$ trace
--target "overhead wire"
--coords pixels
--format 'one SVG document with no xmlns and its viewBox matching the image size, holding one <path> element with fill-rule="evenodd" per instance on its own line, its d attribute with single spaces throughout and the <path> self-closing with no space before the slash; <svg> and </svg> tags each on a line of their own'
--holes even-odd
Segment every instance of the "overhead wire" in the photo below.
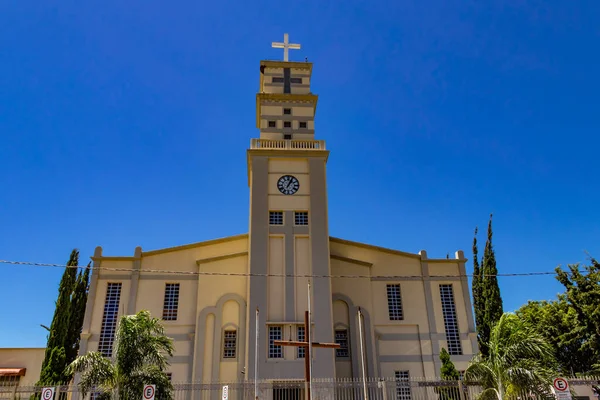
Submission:
<svg viewBox="0 0 600 400">
<path fill-rule="evenodd" d="M 136 270 L 129 268 L 94 266 L 92 270 L 110 271 L 117 272 L 127 272 L 138 271 L 145 274 L 145 273 L 203 276 L 224 276 L 247 277 L 286 277 L 309 278 L 337 278 L 360 279 L 392 279 L 453 278 L 472 277 L 473 274 L 421 275 L 383 275 L 355 274 L 351 275 L 343 274 L 284 274 L 264 273 L 242 272 L 224 272 L 165 270 L 161 269 L 146 269 Z M 88 266 L 72 266 L 63 264 L 41 263 L 37 262 L 0 260 L 0 264 L 60 268 L 69 268 L 84 269 Z M 542 271 L 540 272 L 500 273 L 493 275 L 497 277 L 519 277 L 556 275 L 556 271 Z"/>
</svg>

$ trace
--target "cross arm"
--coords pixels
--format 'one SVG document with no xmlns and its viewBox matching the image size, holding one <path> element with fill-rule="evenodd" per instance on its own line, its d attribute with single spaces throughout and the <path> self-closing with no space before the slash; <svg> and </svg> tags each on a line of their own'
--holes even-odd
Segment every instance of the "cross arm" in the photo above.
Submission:
<svg viewBox="0 0 600 400">
<path fill-rule="evenodd" d="M 304 347 L 308 347 L 309 343 L 301 341 L 290 341 L 276 340 L 272 343 L 275 345 L 283 346 Z M 323 348 L 341 348 L 340 344 L 336 343 L 325 343 L 313 342 L 311 343 L 312 347 Z"/>
</svg>

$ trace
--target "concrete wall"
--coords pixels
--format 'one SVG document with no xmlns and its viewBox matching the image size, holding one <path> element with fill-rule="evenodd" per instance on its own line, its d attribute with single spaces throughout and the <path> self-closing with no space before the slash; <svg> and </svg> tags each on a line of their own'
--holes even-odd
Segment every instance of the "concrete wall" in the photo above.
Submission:
<svg viewBox="0 0 600 400">
<path fill-rule="evenodd" d="M 20 385 L 34 384 L 39 380 L 41 369 L 41 365 L 43 361 L 45 353 L 45 348 L 0 348 L 0 368 L 26 368 L 25 375 L 20 378 Z"/>
</svg>

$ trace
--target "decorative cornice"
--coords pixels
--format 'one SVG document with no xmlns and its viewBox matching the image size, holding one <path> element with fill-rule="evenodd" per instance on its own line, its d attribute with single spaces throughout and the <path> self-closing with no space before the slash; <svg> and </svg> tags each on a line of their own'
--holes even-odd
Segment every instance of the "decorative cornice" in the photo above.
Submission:
<svg viewBox="0 0 600 400">
<path fill-rule="evenodd" d="M 196 260 L 196 263 L 199 267 L 201 264 L 205 264 L 209 263 L 223 260 L 233 258 L 235 258 L 248 255 L 247 251 L 243 252 L 234 253 L 220 256 Z"/>
<path fill-rule="evenodd" d="M 280 61 L 272 60 L 261 60 L 260 65 L 268 68 L 287 68 L 302 69 L 306 69 L 312 72 L 313 63 L 309 62 Z"/>
<path fill-rule="evenodd" d="M 178 246 L 155 250 L 150 251 L 146 252 L 142 252 L 142 257 L 152 256 L 165 253 L 183 250 L 207 246 L 224 243 L 232 241 L 240 240 L 248 237 L 247 233 L 216 239 L 200 242 Z"/>
<path fill-rule="evenodd" d="M 404 256 L 417 259 L 419 259 L 422 257 L 418 254 L 410 253 L 392 249 L 377 246 L 348 240 L 332 237 L 330 235 L 330 242 L 351 246 L 359 247 L 364 248 L 370 250 L 383 252 L 396 255 Z"/>
<path fill-rule="evenodd" d="M 367 267 L 371 267 L 373 264 L 369 262 L 354 259 L 341 256 L 333 254 L 332 255 L 331 253 L 330 258 L 349 263 L 351 263 Z"/>
</svg>

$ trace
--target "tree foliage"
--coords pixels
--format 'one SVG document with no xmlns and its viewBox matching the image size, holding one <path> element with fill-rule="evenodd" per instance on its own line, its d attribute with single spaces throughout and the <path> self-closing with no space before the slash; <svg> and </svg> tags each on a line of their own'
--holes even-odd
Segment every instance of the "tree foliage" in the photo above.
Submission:
<svg viewBox="0 0 600 400">
<path fill-rule="evenodd" d="M 113 350 L 113 355 L 111 359 L 104 357 L 100 352 L 90 352 L 77 358 L 69 366 L 67 372 L 71 374 L 76 372 L 81 373 L 79 389 L 85 394 L 95 390 L 101 392 L 100 397 L 109 398 L 114 396 L 121 400 L 138 400 L 142 398 L 143 384 L 156 384 L 156 397 L 164 399 L 172 398 L 173 387 L 165 371 L 168 365 L 168 357 L 173 356 L 173 344 L 172 339 L 166 336 L 163 327 L 158 319 L 152 317 L 148 311 L 141 311 L 135 315 L 121 317 L 117 329 Z"/>
<path fill-rule="evenodd" d="M 540 334 L 526 325 L 520 318 L 513 314 L 505 313 L 491 330 L 487 357 L 483 358 L 482 354 L 476 355 L 470 363 L 465 373 L 467 381 L 476 381 L 480 383 L 484 390 L 481 395 L 481 399 L 496 399 L 501 400 L 512 394 L 522 393 L 547 394 L 555 373 L 556 364 L 553 349 Z"/>
<path fill-rule="evenodd" d="M 487 238 L 482 259 L 481 267 L 477 259 L 478 253 L 476 236 L 477 234 L 477 228 L 475 234 L 473 245 L 474 265 L 473 290 L 473 297 L 475 316 L 477 328 L 479 349 L 484 357 L 488 355 L 488 344 L 493 326 L 497 323 L 503 313 L 503 304 L 497 278 L 498 270 L 496 264 L 495 253 L 492 242 L 493 237 L 492 222 L 492 215 L 490 214 L 487 231 Z"/>
<path fill-rule="evenodd" d="M 517 315 L 529 325 L 539 332 L 552 346 L 561 372 L 570 375 L 597 373 L 600 351 L 599 341 L 600 335 L 600 266 L 596 260 L 592 259 L 592 265 L 582 268 L 578 265 L 570 265 L 568 272 L 557 268 L 557 278 L 565 287 L 565 292 L 559 295 L 556 301 L 531 301 L 517 310 Z"/>
<path fill-rule="evenodd" d="M 84 272 L 76 273 L 79 259 L 79 253 L 76 249 L 72 251 L 59 285 L 59 291 L 55 306 L 55 310 L 50 327 L 44 327 L 49 331 L 45 355 L 41 368 L 39 385 L 58 384 L 66 383 L 72 379 L 70 375 L 65 373 L 65 367 L 74 360 L 77 355 L 87 298 L 90 265 Z"/>
<path fill-rule="evenodd" d="M 478 229 L 475 227 L 472 252 L 473 250 L 473 272 L 472 289 L 474 313 L 476 325 L 478 328 L 484 324 L 484 320 L 485 300 L 483 296 L 483 292 L 481 271 L 478 259 L 477 237 Z M 481 337 L 478 333 L 477 337 L 480 350 L 486 345 L 481 341 Z"/>
<path fill-rule="evenodd" d="M 442 348 L 439 356 L 442 366 L 441 364 L 440 374 L 442 379 L 448 381 L 457 381 L 460 379 L 460 375 L 458 371 L 452 361 L 450 355 L 445 348 Z M 438 395 L 439 400 L 460 400 L 459 387 L 457 386 L 449 386 L 447 387 L 442 387 L 436 388 L 436 392 Z"/>
<path fill-rule="evenodd" d="M 564 271 L 559 268 L 556 269 L 557 275 L 557 280 L 564 285 L 566 290 L 565 294 L 566 300 L 576 313 L 581 330 L 581 350 L 591 352 L 595 358 L 596 362 L 600 362 L 600 264 L 592 257 L 591 264 L 582 268 L 578 265 L 569 265 L 569 271 Z"/>
<path fill-rule="evenodd" d="M 565 295 L 561 295 L 556 301 L 530 301 L 515 313 L 532 328 L 541 334 L 552 347 L 561 373 L 568 375 L 575 375 L 579 373 L 585 373 L 591 370 L 595 359 L 593 354 L 582 346 L 586 341 L 584 329 L 580 325 L 576 311 L 567 303 Z"/>
</svg>

